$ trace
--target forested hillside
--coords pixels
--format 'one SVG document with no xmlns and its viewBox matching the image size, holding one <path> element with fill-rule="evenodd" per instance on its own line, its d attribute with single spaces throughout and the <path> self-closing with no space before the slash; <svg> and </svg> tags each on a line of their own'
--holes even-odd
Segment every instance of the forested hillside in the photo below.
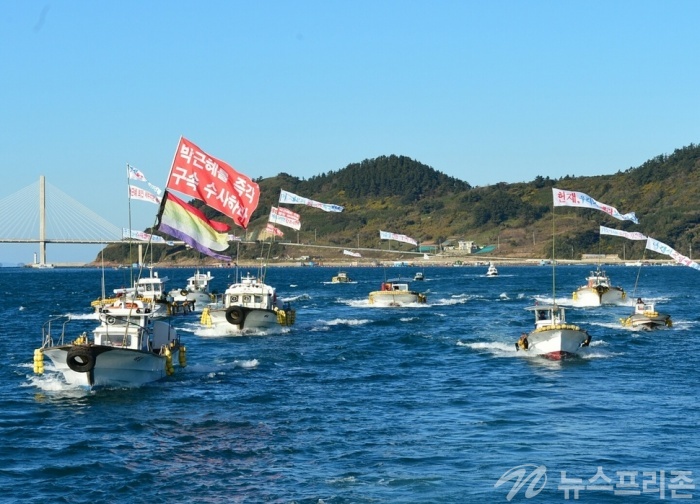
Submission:
<svg viewBox="0 0 700 504">
<path fill-rule="evenodd" d="M 440 244 L 460 240 L 472 240 L 481 245 L 497 244 L 496 255 L 519 257 L 549 257 L 552 253 L 552 187 L 583 192 L 599 201 L 615 207 L 622 213 L 635 211 L 641 223 L 622 222 L 595 210 L 558 207 L 554 209 L 556 257 L 577 258 L 583 253 L 610 253 L 637 259 L 644 253 L 644 243 L 599 235 L 599 225 L 645 233 L 687 254 L 700 233 L 700 207 L 697 202 L 700 185 L 700 146 L 692 144 L 669 155 L 660 155 L 638 167 L 632 167 L 611 175 L 588 177 L 537 178 L 530 182 L 476 187 L 409 158 L 393 155 L 369 159 L 304 180 L 285 173 L 275 177 L 257 180 L 262 191 L 259 205 L 251 220 L 247 233 L 239 228 L 233 230 L 251 240 L 261 239 L 272 206 L 277 206 L 281 189 L 315 200 L 345 206 L 343 213 L 327 213 L 311 207 L 296 205 L 288 207 L 301 215 L 302 228 L 299 232 L 285 227 L 282 241 L 348 247 L 388 248 L 379 238 L 380 230 L 408 235 L 423 244 Z M 172 247 L 155 260 L 169 260 L 195 254 L 183 247 Z M 121 245 L 108 247 L 105 254 L 115 261 L 128 250 Z M 226 221 L 220 214 L 205 208 L 207 216 Z M 256 255 L 260 250 L 248 250 L 245 255 Z"/>
</svg>

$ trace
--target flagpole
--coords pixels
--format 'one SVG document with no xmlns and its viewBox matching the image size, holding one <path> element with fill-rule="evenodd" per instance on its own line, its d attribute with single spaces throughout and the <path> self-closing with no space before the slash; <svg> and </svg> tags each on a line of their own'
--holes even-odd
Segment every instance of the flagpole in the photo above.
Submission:
<svg viewBox="0 0 700 504">
<path fill-rule="evenodd" d="M 128 206 L 128 249 L 129 253 L 128 256 L 130 264 L 129 263 L 130 279 L 130 286 L 133 286 L 133 277 L 132 258 L 131 260 L 132 252 L 132 242 L 131 238 L 132 234 L 131 209 L 130 202 L 131 202 L 130 191 L 130 166 L 128 161 L 126 165 L 127 169 L 127 184 Z"/>
</svg>

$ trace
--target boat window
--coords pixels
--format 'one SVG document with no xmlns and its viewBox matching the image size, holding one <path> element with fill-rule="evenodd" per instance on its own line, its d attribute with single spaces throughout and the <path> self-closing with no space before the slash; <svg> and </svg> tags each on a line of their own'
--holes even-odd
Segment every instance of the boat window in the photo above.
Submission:
<svg viewBox="0 0 700 504">
<path fill-rule="evenodd" d="M 260 295 L 256 295 L 255 298 L 255 303 L 262 303 L 263 299 L 264 298 Z"/>
<path fill-rule="evenodd" d="M 231 302 L 238 302 L 238 296 L 236 295 L 234 295 L 230 297 Z"/>
<path fill-rule="evenodd" d="M 537 313 L 537 319 L 540 320 L 546 320 L 547 318 L 547 314 L 546 310 L 538 310 Z"/>
<path fill-rule="evenodd" d="M 249 295 L 245 295 L 244 297 L 243 295 L 243 301 L 244 303 L 248 303 L 252 300 L 251 299 Z"/>
</svg>

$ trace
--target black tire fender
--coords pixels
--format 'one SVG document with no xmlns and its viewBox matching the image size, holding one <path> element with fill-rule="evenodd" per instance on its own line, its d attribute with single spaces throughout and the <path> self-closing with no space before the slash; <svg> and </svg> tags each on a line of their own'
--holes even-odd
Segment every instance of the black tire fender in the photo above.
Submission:
<svg viewBox="0 0 700 504">
<path fill-rule="evenodd" d="M 67 351 L 66 362 L 69 368 L 74 371 L 80 373 L 86 373 L 92 371 L 95 366 L 95 356 L 89 347 L 82 346 L 74 346 Z"/>
<path fill-rule="evenodd" d="M 240 306 L 230 306 L 226 311 L 225 315 L 226 319 L 230 324 L 235 325 L 242 325 L 245 318 L 245 314 L 243 310 Z"/>
<path fill-rule="evenodd" d="M 182 296 L 186 296 L 188 295 L 188 291 L 184 289 L 180 291 L 180 293 Z"/>
</svg>

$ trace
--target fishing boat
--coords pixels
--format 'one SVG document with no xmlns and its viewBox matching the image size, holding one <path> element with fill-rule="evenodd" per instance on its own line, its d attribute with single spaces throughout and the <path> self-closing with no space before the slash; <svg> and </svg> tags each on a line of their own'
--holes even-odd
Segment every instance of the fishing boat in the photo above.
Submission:
<svg viewBox="0 0 700 504">
<path fill-rule="evenodd" d="M 557 305 L 538 305 L 526 308 L 535 314 L 535 328 L 528 333 L 523 333 L 515 344 L 516 350 L 556 360 L 574 356 L 583 348 L 590 344 L 591 336 L 578 326 L 566 323 L 565 308 Z"/>
<path fill-rule="evenodd" d="M 598 266 L 596 270 L 591 272 L 587 278 L 587 283 L 579 287 L 574 291 L 572 296 L 575 305 L 579 307 L 595 307 L 603 305 L 618 304 L 623 304 L 626 300 L 626 294 L 623 287 L 613 286 L 608 275 Z"/>
<path fill-rule="evenodd" d="M 565 308 L 556 304 L 556 269 L 557 263 L 554 253 L 556 249 L 554 241 L 555 236 L 553 219 L 552 250 L 552 304 L 531 306 L 525 309 L 533 312 L 535 316 L 535 326 L 533 330 L 522 334 L 515 343 L 515 350 L 555 360 L 558 360 L 578 355 L 582 349 L 589 346 L 592 337 L 588 332 L 576 325 L 567 323 Z M 563 201 L 567 201 L 573 193 L 553 188 L 553 207 L 561 206 Z M 574 193 L 577 199 L 579 193 Z M 551 216 L 554 220 L 554 210 Z"/>
<path fill-rule="evenodd" d="M 118 288 L 113 290 L 113 295 L 108 297 L 104 293 L 104 286 L 102 296 L 90 303 L 97 314 L 107 310 L 120 309 L 123 305 L 133 304 L 138 301 L 142 302 L 150 311 L 151 318 L 159 318 L 169 316 L 178 309 L 173 303 L 172 299 L 165 290 L 165 282 L 168 281 L 168 277 L 159 277 L 158 273 L 151 270 L 148 277 L 138 278 L 134 283 L 134 287 Z"/>
<path fill-rule="evenodd" d="M 132 303 L 142 308 L 131 307 L 122 311 L 104 311 L 99 314 L 99 325 L 93 330 L 91 338 L 85 331 L 72 340 L 66 332 L 71 316 L 54 317 L 42 326 L 42 345 L 34 352 L 34 373 L 44 374 L 44 357 L 48 357 L 69 384 L 88 388 L 117 387 L 133 388 L 159 380 L 174 373 L 173 361 L 176 357 L 182 367 L 186 366 L 185 347 L 181 345 L 179 336 L 175 328 L 165 321 L 152 319 L 152 312 L 147 312 L 142 302 Z"/>
<path fill-rule="evenodd" d="M 330 283 L 349 283 L 353 281 L 351 279 L 346 272 L 340 271 L 338 274 L 332 277 L 332 282 Z"/>
<path fill-rule="evenodd" d="M 230 333 L 239 333 L 255 331 L 266 331 L 284 326 L 294 325 L 296 313 L 288 303 L 282 303 L 277 296 L 276 288 L 267 284 L 260 278 L 247 273 L 244 277 L 229 286 L 224 293 L 221 302 L 211 304 L 203 309 L 200 321 L 205 328 L 223 329 Z"/>
<path fill-rule="evenodd" d="M 620 319 L 621 324 L 626 327 L 649 330 L 667 327 L 672 327 L 672 321 L 669 314 L 660 313 L 656 311 L 655 304 L 650 302 L 645 302 L 639 297 L 635 304 L 634 311 L 630 316 Z"/>
<path fill-rule="evenodd" d="M 424 273 L 421 271 L 417 272 L 416 272 L 413 279 L 415 281 L 423 281 L 424 279 Z"/>
<path fill-rule="evenodd" d="M 486 277 L 495 277 L 499 275 L 498 271 L 496 267 L 493 263 L 489 263 L 489 266 L 486 273 Z"/>
<path fill-rule="evenodd" d="M 181 289 L 174 289 L 169 291 L 168 296 L 173 304 L 184 309 L 190 309 L 194 311 L 202 311 L 206 305 L 215 301 L 215 296 L 211 293 L 209 288 L 211 280 L 214 278 L 209 271 L 205 273 L 196 270 L 195 274 L 187 279 L 187 284 L 185 288 Z"/>
<path fill-rule="evenodd" d="M 426 295 L 409 289 L 409 280 L 397 278 L 388 280 L 382 283 L 379 290 L 370 292 L 369 297 L 369 304 L 372 305 L 387 307 L 388 306 L 404 306 L 414 304 L 421 304 L 426 303 L 427 299 Z"/>
</svg>

